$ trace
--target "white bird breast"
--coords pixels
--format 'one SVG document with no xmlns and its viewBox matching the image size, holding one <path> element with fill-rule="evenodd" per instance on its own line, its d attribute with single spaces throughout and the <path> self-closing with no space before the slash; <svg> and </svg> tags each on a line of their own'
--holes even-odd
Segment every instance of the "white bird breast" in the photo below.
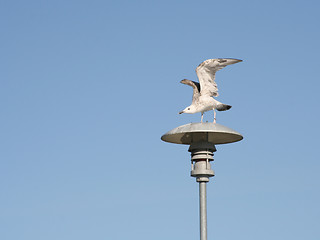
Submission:
<svg viewBox="0 0 320 240">
<path fill-rule="evenodd" d="M 208 111 L 213 110 L 214 107 L 215 109 L 218 103 L 216 100 L 211 97 L 206 95 L 207 96 L 200 96 L 198 100 L 199 100 L 196 104 L 197 113 L 198 112 L 204 112 Z"/>
</svg>

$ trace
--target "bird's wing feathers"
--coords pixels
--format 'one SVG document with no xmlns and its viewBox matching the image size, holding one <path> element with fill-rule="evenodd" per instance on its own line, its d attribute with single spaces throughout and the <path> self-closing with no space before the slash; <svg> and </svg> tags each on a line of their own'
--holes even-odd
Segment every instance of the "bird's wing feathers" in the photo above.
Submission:
<svg viewBox="0 0 320 240">
<path fill-rule="evenodd" d="M 243 61 L 236 59 L 220 58 L 218 59 L 209 59 L 201 63 L 196 69 L 197 76 L 198 76 L 201 88 L 201 95 L 207 95 L 211 96 L 216 97 L 219 95 L 217 85 L 215 81 L 215 73 L 228 65 L 229 65 Z"/>
<path fill-rule="evenodd" d="M 193 96 L 192 103 L 193 103 L 198 100 L 198 99 L 200 95 L 200 84 L 197 82 L 192 81 L 190 80 L 184 79 L 179 82 L 190 86 L 193 88 Z"/>
</svg>

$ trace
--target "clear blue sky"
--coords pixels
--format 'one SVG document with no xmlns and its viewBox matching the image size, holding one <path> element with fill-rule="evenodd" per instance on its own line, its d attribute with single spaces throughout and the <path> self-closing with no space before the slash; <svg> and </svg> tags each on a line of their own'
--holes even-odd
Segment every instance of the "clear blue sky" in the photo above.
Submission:
<svg viewBox="0 0 320 240">
<path fill-rule="evenodd" d="M 186 146 L 165 143 L 160 140 L 162 134 L 180 125 L 200 121 L 200 115 L 177 114 L 191 102 L 192 89 L 178 82 L 184 78 L 196 80 L 195 67 L 205 59 L 221 57 L 237 58 L 245 60 L 216 73 L 220 93 L 218 100 L 234 106 L 230 111 L 217 113 L 217 122 L 236 130 L 244 135 L 244 140 L 238 143 L 217 147 L 213 168 L 217 174 L 208 184 L 208 238 L 229 240 L 320 239 L 319 222 L 320 218 L 319 107 L 319 52 L 320 32 L 319 1 L 240 1 L 236 0 L 224 1 L 38 1 L 0 1 L 0 191 L 0 240 L 78 240 L 97 239 L 128 240 L 199 239 L 198 220 L 198 185 L 190 175 L 190 157 Z M 212 121 L 212 112 L 206 114 L 205 120 Z"/>
</svg>

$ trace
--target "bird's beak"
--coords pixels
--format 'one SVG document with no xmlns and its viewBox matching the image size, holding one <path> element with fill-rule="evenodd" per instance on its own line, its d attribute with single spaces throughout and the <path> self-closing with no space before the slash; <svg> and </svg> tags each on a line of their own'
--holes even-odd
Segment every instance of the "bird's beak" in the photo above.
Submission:
<svg viewBox="0 0 320 240">
<path fill-rule="evenodd" d="M 242 60 L 238 59 L 228 59 L 227 61 L 227 65 L 236 64 L 234 63 L 242 62 Z"/>
<path fill-rule="evenodd" d="M 185 113 L 184 112 L 184 111 L 180 111 L 179 114 Z"/>
</svg>

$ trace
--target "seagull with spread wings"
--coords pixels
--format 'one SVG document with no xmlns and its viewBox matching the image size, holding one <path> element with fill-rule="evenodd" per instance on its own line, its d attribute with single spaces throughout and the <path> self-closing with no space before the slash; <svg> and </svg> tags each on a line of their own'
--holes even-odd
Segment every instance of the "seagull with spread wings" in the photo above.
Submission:
<svg viewBox="0 0 320 240">
<path fill-rule="evenodd" d="M 203 116 L 204 112 L 212 110 L 214 111 L 214 124 L 216 121 L 216 114 L 215 110 L 222 111 L 228 110 L 232 107 L 230 105 L 224 104 L 214 99 L 213 97 L 217 97 L 219 95 L 217 85 L 215 81 L 215 75 L 218 70 L 220 70 L 228 65 L 234 64 L 242 61 L 242 60 L 227 58 L 220 58 L 216 59 L 209 59 L 201 63 L 196 69 L 196 73 L 200 83 L 185 79 L 180 82 L 190 86 L 193 88 L 193 93 L 192 104 L 179 113 L 180 114 L 184 113 L 188 113 L 192 114 L 194 113 L 201 112 L 201 122 L 203 122 Z"/>
</svg>

